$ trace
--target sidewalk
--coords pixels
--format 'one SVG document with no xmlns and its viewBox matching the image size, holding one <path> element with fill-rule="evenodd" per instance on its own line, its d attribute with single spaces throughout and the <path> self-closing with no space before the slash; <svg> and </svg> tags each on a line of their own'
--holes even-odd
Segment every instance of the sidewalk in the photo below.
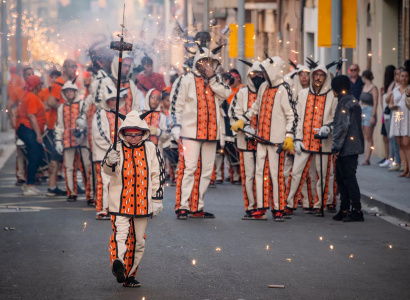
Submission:
<svg viewBox="0 0 410 300">
<path fill-rule="evenodd" d="M 0 171 L 4 165 L 15 150 L 15 134 L 14 129 L 8 128 L 10 129 L 6 132 L 1 132 L 0 130 Z"/>
<path fill-rule="evenodd" d="M 387 168 L 380 168 L 377 163 L 381 159 L 376 157 L 371 157 L 371 166 L 361 166 L 361 164 L 364 160 L 362 155 L 359 159 L 359 165 L 357 173 L 358 180 L 362 196 L 362 203 L 371 208 L 377 207 L 380 213 L 393 216 L 410 224 L 410 178 L 398 178 L 397 176 L 400 172 L 389 172 Z"/>
</svg>

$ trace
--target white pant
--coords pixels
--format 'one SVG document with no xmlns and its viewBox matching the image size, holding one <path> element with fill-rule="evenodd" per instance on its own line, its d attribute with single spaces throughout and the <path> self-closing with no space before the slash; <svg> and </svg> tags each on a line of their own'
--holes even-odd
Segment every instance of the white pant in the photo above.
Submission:
<svg viewBox="0 0 410 300">
<path fill-rule="evenodd" d="M 245 211 L 255 210 L 257 207 L 255 193 L 256 186 L 255 185 L 255 167 L 256 153 L 253 151 L 239 151 L 240 163 L 240 167 L 244 200 Z"/>
<path fill-rule="evenodd" d="M 91 165 L 90 159 L 89 155 L 90 155 L 88 148 L 68 148 L 64 150 L 63 156 L 64 158 L 65 178 L 67 190 L 68 195 L 77 195 L 77 164 L 79 165 L 81 173 L 82 173 L 83 181 L 86 191 L 86 199 L 89 200 L 92 198 L 91 185 L 89 181 L 87 181 L 92 179 L 87 177 L 87 173 Z"/>
<path fill-rule="evenodd" d="M 224 165 L 223 163 L 224 161 L 224 156 L 222 153 L 218 152 L 216 152 L 215 157 L 215 180 L 220 180 L 224 181 L 223 175 L 223 171 L 222 169 Z"/>
<path fill-rule="evenodd" d="M 286 195 L 286 185 L 284 173 L 285 165 L 285 152 L 283 151 L 280 155 L 276 153 L 278 147 L 270 146 L 258 143 L 256 157 L 256 168 L 255 177 L 256 185 L 257 205 L 258 209 L 269 209 L 269 187 L 270 183 L 269 179 L 271 179 L 273 187 L 273 204 L 271 208 L 273 210 L 280 211 L 284 210 L 284 203 Z"/>
<path fill-rule="evenodd" d="M 328 168 L 329 155 L 323 154 L 322 157 L 322 169 L 323 175 L 321 178 L 320 169 L 320 155 L 316 153 L 311 153 L 303 152 L 300 154 L 295 154 L 294 162 L 292 171 L 291 176 L 291 180 L 289 185 L 287 189 L 287 202 L 286 206 L 292 208 L 294 207 L 294 200 L 296 193 L 300 187 L 300 186 L 306 178 L 306 174 L 309 172 L 311 163 L 315 166 L 319 179 L 316 185 L 316 193 L 315 202 L 313 206 L 314 209 L 320 209 L 321 207 L 322 196 L 321 185 L 321 180 L 322 180 L 324 192 L 324 207 L 326 204 L 329 186 L 328 185 L 329 180 L 328 179 L 329 175 Z"/>
<path fill-rule="evenodd" d="M 211 179 L 215 160 L 215 155 L 217 143 L 215 142 L 203 142 L 194 140 L 182 139 L 180 145 L 180 156 L 178 168 L 178 175 L 176 189 L 176 200 L 175 211 L 186 210 L 193 212 L 203 211 L 204 205 L 203 199 Z M 191 203 L 188 202 L 192 192 Z M 198 193 L 192 193 L 193 190 L 198 190 Z M 194 184 L 198 186 L 198 189 L 194 189 Z M 195 176 L 196 171 L 199 176 Z M 194 179 L 199 177 L 199 180 Z"/>
<path fill-rule="evenodd" d="M 119 259 L 125 264 L 127 277 L 130 276 L 135 276 L 136 271 L 144 253 L 145 247 L 145 233 L 147 225 L 147 218 L 133 218 L 113 215 L 111 218 L 113 231 L 110 241 L 109 247 L 111 264 L 115 259 Z"/>
</svg>

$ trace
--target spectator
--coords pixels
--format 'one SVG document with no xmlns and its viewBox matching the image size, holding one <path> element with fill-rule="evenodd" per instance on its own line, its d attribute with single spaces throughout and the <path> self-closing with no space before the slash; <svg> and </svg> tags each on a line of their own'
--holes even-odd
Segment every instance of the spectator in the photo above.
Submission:
<svg viewBox="0 0 410 300">
<path fill-rule="evenodd" d="M 374 78 L 372 72 L 369 70 L 365 70 L 362 75 L 363 80 L 364 84 L 362 92 L 360 95 L 360 105 L 362 109 L 362 128 L 365 141 L 365 160 L 362 164 L 363 166 L 370 165 L 370 159 L 373 148 L 374 150 L 373 141 L 373 134 L 377 119 L 378 94 L 378 90 L 376 86 L 371 82 Z"/>
<path fill-rule="evenodd" d="M 392 142 L 393 153 L 394 159 L 392 164 L 389 169 L 389 173 L 390 172 L 400 171 L 401 167 L 401 162 L 399 150 L 399 146 L 395 137 L 391 135 L 391 130 L 389 129 L 388 131 L 389 137 Z M 391 85 L 391 89 L 388 93 L 386 97 L 386 102 L 389 106 L 390 101 L 392 100 L 394 87 L 395 88 L 400 85 L 400 74 L 401 72 L 399 67 L 395 71 L 394 81 Z M 393 120 L 395 112 L 392 110 L 390 110 L 390 128 Z"/>
<path fill-rule="evenodd" d="M 33 196 L 42 194 L 39 190 L 34 187 L 37 171 L 44 154 L 44 150 L 42 145 L 43 141 L 43 135 L 46 121 L 45 110 L 41 101 L 37 96 L 42 87 L 41 77 L 33 75 L 26 79 L 26 91 L 22 102 L 17 113 L 17 120 L 16 124 L 18 137 L 25 143 L 27 150 L 27 158 L 28 162 L 27 173 L 27 181 L 25 186 L 24 184 L 22 188 L 24 196 Z"/>
<path fill-rule="evenodd" d="M 339 212 L 333 218 L 333 220 L 347 222 L 364 221 L 360 199 L 361 198 L 360 189 L 356 177 L 356 173 L 358 161 L 358 155 L 364 153 L 364 144 L 363 135 L 360 124 L 360 118 L 361 110 L 355 99 L 351 94 L 349 90 L 350 85 L 347 76 L 341 75 L 334 78 L 331 84 L 334 95 L 338 97 L 338 103 L 336 108 L 334 122 L 333 124 L 334 128 L 332 144 L 332 152 L 337 154 L 336 167 L 336 176 L 341 200 Z"/>
<path fill-rule="evenodd" d="M 393 91 L 393 97 L 390 98 L 389 108 L 394 111 L 390 132 L 391 136 L 395 136 L 399 147 L 400 156 L 402 164 L 402 173 L 399 174 L 398 177 L 403 177 L 410 178 L 410 167 L 409 169 L 410 161 L 410 111 L 406 108 L 405 102 L 406 94 L 410 94 L 409 89 L 410 89 L 409 78 L 409 71 L 401 67 L 400 72 L 400 84 Z"/>
<path fill-rule="evenodd" d="M 360 99 L 360 95 L 363 89 L 364 84 L 361 77 L 359 76 L 360 72 L 360 68 L 357 64 L 353 64 L 349 67 L 350 81 L 350 89 L 351 93 L 356 99 Z"/>
<path fill-rule="evenodd" d="M 390 167 L 394 159 L 394 149 L 393 151 L 394 143 L 393 144 L 394 138 L 389 138 L 390 126 L 390 115 L 391 111 L 388 106 L 388 95 L 390 95 L 392 91 L 395 86 L 395 73 L 396 67 L 392 65 L 388 65 L 385 69 L 384 80 L 384 86 L 380 88 L 380 92 L 382 96 L 380 99 L 381 100 L 382 114 L 382 124 L 381 133 L 383 137 L 384 148 L 385 152 L 385 156 L 382 161 L 378 162 L 380 167 Z"/>
<path fill-rule="evenodd" d="M 137 77 L 138 81 L 138 86 L 137 84 L 138 89 L 142 91 L 144 95 L 145 96 L 149 90 L 154 89 L 161 91 L 166 87 L 165 83 L 164 78 L 161 74 L 153 72 L 153 63 L 152 59 L 147 56 L 146 56 L 141 59 L 141 64 L 144 69 L 144 71 L 140 73 Z"/>
<path fill-rule="evenodd" d="M 25 93 L 25 82 L 22 81 L 17 74 L 17 69 L 11 68 L 10 72 L 16 73 L 12 75 L 13 81 L 9 81 L 8 94 L 9 100 L 6 107 L 7 112 L 10 122 L 11 126 L 17 131 L 18 127 L 16 124 L 16 113 L 20 105 L 23 100 Z M 16 184 L 17 186 L 21 186 L 26 183 L 26 167 L 25 162 L 24 155 L 20 148 L 17 146 L 16 167 L 16 175 L 17 179 Z M 27 67 L 23 69 L 23 77 L 24 81 L 26 81 L 30 76 L 34 75 L 34 71 L 32 67 Z"/>
<path fill-rule="evenodd" d="M 55 123 L 54 114 L 51 118 L 50 115 L 53 110 L 47 104 L 48 99 L 50 98 L 52 87 L 57 80 L 57 79 L 61 77 L 61 72 L 54 70 L 50 73 L 49 80 L 49 86 L 43 89 L 39 92 L 38 96 L 43 103 L 45 107 L 46 111 L 46 120 L 47 128 L 46 133 L 44 137 L 44 144 L 50 153 L 49 174 L 49 186 L 48 190 L 46 194 L 48 197 L 57 196 L 66 196 L 67 192 L 58 188 L 57 183 L 58 163 L 62 161 L 62 156 L 57 153 L 55 149 L 54 134 L 54 127 Z"/>
</svg>

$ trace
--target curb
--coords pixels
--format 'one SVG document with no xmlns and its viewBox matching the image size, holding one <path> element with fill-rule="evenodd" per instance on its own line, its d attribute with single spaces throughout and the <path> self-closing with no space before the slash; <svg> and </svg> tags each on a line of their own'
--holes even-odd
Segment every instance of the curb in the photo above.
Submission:
<svg viewBox="0 0 410 300">
<path fill-rule="evenodd" d="M 386 199 L 377 199 L 377 196 L 372 196 L 370 192 L 365 194 L 361 194 L 361 200 L 362 204 L 366 205 L 368 209 L 366 210 L 370 211 L 370 209 L 374 207 L 378 208 L 377 213 L 381 213 L 382 215 L 386 215 L 394 217 L 398 219 L 402 220 L 407 223 L 410 223 L 410 209 L 401 205 L 396 203 L 392 203 L 392 202 Z"/>
</svg>

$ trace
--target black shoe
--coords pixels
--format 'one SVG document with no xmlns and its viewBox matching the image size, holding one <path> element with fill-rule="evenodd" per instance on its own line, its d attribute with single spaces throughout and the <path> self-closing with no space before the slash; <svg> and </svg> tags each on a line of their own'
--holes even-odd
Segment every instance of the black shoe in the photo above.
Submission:
<svg viewBox="0 0 410 300">
<path fill-rule="evenodd" d="M 118 283 L 122 283 L 126 281 L 125 267 L 123 263 L 118 259 L 115 259 L 112 266 L 112 272 L 113 274 L 116 278 Z"/>
<path fill-rule="evenodd" d="M 136 280 L 133 276 L 131 276 L 127 278 L 123 283 L 123 287 L 139 287 L 141 286 L 140 282 Z"/>
<path fill-rule="evenodd" d="M 313 214 L 314 212 L 312 208 L 303 208 L 303 213 L 308 214 Z"/>
<path fill-rule="evenodd" d="M 252 214 L 257 211 L 255 210 L 248 210 L 250 211 L 246 211 L 246 213 L 242 218 L 242 220 L 252 220 L 253 218 Z"/>
<path fill-rule="evenodd" d="M 59 196 L 67 196 L 67 191 L 59 189 L 57 186 L 56 188 L 52 189 L 48 188 L 46 195 L 46 196 L 50 197 Z"/>
<path fill-rule="evenodd" d="M 324 215 L 324 213 L 322 213 L 321 209 L 315 209 L 314 211 L 314 215 L 317 217 L 323 217 Z"/>
<path fill-rule="evenodd" d="M 73 202 L 77 201 L 77 195 L 71 195 L 67 198 L 67 202 Z"/>
<path fill-rule="evenodd" d="M 215 183 L 218 184 L 223 184 L 223 181 L 221 180 L 216 180 Z"/>
<path fill-rule="evenodd" d="M 348 214 L 348 210 L 344 211 L 340 210 L 337 214 L 333 216 L 333 220 L 337 221 L 341 221 L 346 217 L 347 217 Z"/>
<path fill-rule="evenodd" d="M 96 220 L 110 220 L 111 218 L 109 214 L 107 213 L 101 213 L 103 214 L 99 214 L 96 216 Z"/>
<path fill-rule="evenodd" d="M 337 211 L 335 206 L 333 205 L 327 205 L 327 211 L 330 213 L 336 213 Z"/>
<path fill-rule="evenodd" d="M 186 210 L 179 210 L 181 211 L 177 212 L 177 219 L 182 220 L 187 220 L 188 218 L 188 214 Z"/>
<path fill-rule="evenodd" d="M 17 186 L 22 186 L 27 182 L 25 180 L 19 179 L 18 179 L 15 184 Z"/>
<path fill-rule="evenodd" d="M 63 176 L 59 175 L 57 175 L 57 181 L 62 182 L 66 181 L 65 180 Z"/>
<path fill-rule="evenodd" d="M 237 185 L 241 185 L 241 181 L 239 180 L 237 181 L 233 181 L 232 184 Z"/>
<path fill-rule="evenodd" d="M 364 220 L 363 213 L 362 211 L 358 211 L 352 210 L 344 219 L 343 217 L 343 222 L 363 222 Z"/>
<path fill-rule="evenodd" d="M 216 186 L 214 181 L 212 179 L 209 184 L 209 188 L 215 188 Z"/>
<path fill-rule="evenodd" d="M 77 186 L 77 194 L 81 195 L 85 194 L 85 190 L 83 189 L 78 185 Z"/>
<path fill-rule="evenodd" d="M 87 205 L 90 206 L 95 207 L 96 205 L 96 204 L 95 200 L 91 199 L 89 200 L 87 200 Z"/>
</svg>

